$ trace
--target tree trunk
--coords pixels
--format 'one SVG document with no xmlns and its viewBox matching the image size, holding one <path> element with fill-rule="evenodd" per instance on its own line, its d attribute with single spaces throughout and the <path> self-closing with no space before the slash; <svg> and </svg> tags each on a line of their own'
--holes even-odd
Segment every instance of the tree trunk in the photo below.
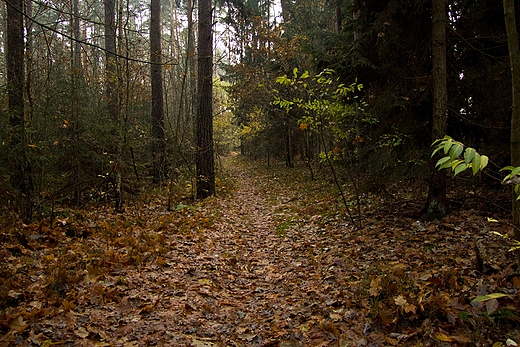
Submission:
<svg viewBox="0 0 520 347">
<path fill-rule="evenodd" d="M 7 89 L 10 131 L 10 156 L 9 160 L 11 177 L 10 178 L 12 187 L 20 193 L 17 201 L 22 213 L 22 217 L 26 223 L 32 219 L 32 209 L 33 187 L 31 175 L 30 164 L 27 157 L 27 148 L 24 115 L 24 80 L 25 76 L 24 65 L 24 47 L 23 0 L 14 0 L 7 2 L 7 43 L 6 47 L 7 51 Z"/>
<path fill-rule="evenodd" d="M 114 156 L 116 163 L 113 167 L 116 181 L 115 198 L 114 196 L 116 212 L 122 208 L 122 201 L 120 185 L 121 178 L 120 147 L 120 134 L 119 130 L 120 124 L 119 80 L 116 51 L 116 21 L 115 0 L 104 0 L 105 38 L 106 60 L 105 71 L 106 95 L 108 111 L 114 128 L 113 135 L 115 144 L 111 154 Z"/>
<path fill-rule="evenodd" d="M 290 0 L 281 0 L 280 5 L 281 5 L 281 9 L 283 22 L 285 24 L 289 23 L 290 19 L 291 5 L 292 4 Z"/>
<path fill-rule="evenodd" d="M 160 0 L 151 0 L 150 44 L 151 54 L 150 58 L 151 64 L 151 82 L 152 104 L 151 116 L 152 120 L 152 148 L 153 170 L 153 181 L 156 183 L 163 181 L 166 176 L 165 153 L 166 149 L 164 125 L 164 110 L 163 87 L 162 69 L 161 32 L 160 14 L 161 8 Z"/>
<path fill-rule="evenodd" d="M 198 84 L 198 102 L 196 122 L 196 169 L 197 191 L 197 198 L 202 199 L 215 194 L 214 152 L 213 137 L 212 73 L 213 65 L 212 4 L 211 0 L 200 0 L 198 12 Z"/>
<path fill-rule="evenodd" d="M 520 166 L 520 58 L 519 39 L 516 25 L 514 0 L 503 0 L 506 29 L 507 35 L 511 69 L 512 81 L 512 103 L 511 126 L 511 141 L 510 145 L 511 165 L 516 166 Z M 516 240 L 520 240 L 520 201 L 513 196 L 512 212 L 515 238 Z M 517 252 L 517 262 L 520 269 L 520 249 Z"/>
<path fill-rule="evenodd" d="M 196 123 L 195 116 L 197 108 L 197 77 L 196 64 L 197 66 L 195 47 L 195 33 L 193 21 L 194 0 L 187 0 L 188 22 L 188 54 L 189 80 L 188 78 L 190 94 L 189 97 L 190 103 L 188 113 L 188 122 L 190 141 L 196 136 L 194 129 L 196 128 L 195 123 Z"/>
<path fill-rule="evenodd" d="M 342 16 L 341 0 L 336 0 L 335 11 L 336 16 L 335 31 L 336 34 L 340 34 L 341 33 L 342 25 Z"/>
<path fill-rule="evenodd" d="M 106 62 L 105 66 L 106 80 L 106 95 L 109 114 L 115 125 L 117 122 L 119 117 L 117 85 L 117 75 L 116 46 L 116 36 L 115 13 L 115 0 L 104 0 L 104 14 L 105 24 L 104 22 L 105 38 Z"/>
<path fill-rule="evenodd" d="M 447 123 L 447 105 L 446 40 L 446 4 L 445 0 L 433 0 L 432 5 L 432 57 L 433 69 L 432 73 L 433 93 L 432 139 L 442 138 L 446 133 Z M 424 217 L 428 219 L 435 219 L 443 217 L 447 212 L 446 189 L 446 170 L 437 170 L 434 166 L 436 159 L 432 160 L 429 188 L 426 204 L 424 211 Z"/>
<path fill-rule="evenodd" d="M 73 59 L 74 73 L 82 79 L 83 79 L 83 71 L 81 57 L 81 45 L 79 41 L 81 41 L 80 21 L 79 10 L 79 0 L 73 0 L 73 16 L 72 20 L 73 24 L 73 36 L 75 40 L 73 43 Z"/>
<path fill-rule="evenodd" d="M 34 57 L 34 38 L 33 27 L 34 23 L 28 18 L 33 18 L 33 5 L 31 0 L 25 0 L 25 10 L 28 17 L 25 22 L 26 41 L 25 46 L 26 57 L 25 62 L 26 83 L 25 88 L 27 103 L 25 106 L 26 124 L 27 127 L 32 127 L 34 112 L 34 100 L 32 90 L 32 83 L 33 79 L 32 77 Z"/>
</svg>

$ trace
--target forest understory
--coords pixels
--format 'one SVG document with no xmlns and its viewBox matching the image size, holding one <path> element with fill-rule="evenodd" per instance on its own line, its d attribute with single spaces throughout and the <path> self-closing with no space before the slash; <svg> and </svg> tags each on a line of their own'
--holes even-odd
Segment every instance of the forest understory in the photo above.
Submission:
<svg viewBox="0 0 520 347">
<path fill-rule="evenodd" d="M 450 200 L 457 205 L 447 217 L 433 222 L 419 221 L 417 217 L 425 198 L 426 188 L 407 183 L 389 187 L 388 194 L 366 193 L 361 198 L 361 215 L 353 214 L 361 229 L 350 223 L 337 191 L 332 190 L 325 167 L 312 182 L 303 166 L 288 170 L 279 163 L 267 168 L 264 162 L 249 162 L 237 156 L 222 159 L 217 196 L 196 203 L 177 196 L 174 211 L 166 211 L 167 192 L 163 188 L 144 193 L 118 214 L 105 205 L 88 207 L 84 210 L 61 209 L 53 222 L 46 218 L 28 225 L 3 222 L 0 255 L 0 346 L 280 346 L 510 346 L 520 342 L 519 300 L 520 278 L 508 241 L 492 233 L 513 234 L 508 211 L 495 208 L 498 202 L 507 207 L 507 196 L 483 188 L 454 190 Z"/>
</svg>

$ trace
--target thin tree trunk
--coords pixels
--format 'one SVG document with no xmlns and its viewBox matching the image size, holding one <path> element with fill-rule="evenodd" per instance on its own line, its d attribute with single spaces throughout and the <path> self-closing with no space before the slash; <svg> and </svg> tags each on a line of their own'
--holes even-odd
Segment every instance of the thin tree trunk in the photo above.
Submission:
<svg viewBox="0 0 520 347">
<path fill-rule="evenodd" d="M 117 70 L 116 47 L 115 0 L 104 0 L 105 36 L 106 61 L 105 65 L 106 81 L 106 95 L 109 114 L 114 124 L 117 124 L 119 116 L 117 94 Z"/>
<path fill-rule="evenodd" d="M 79 17 L 79 0 L 72 0 L 71 19 L 71 37 L 75 38 L 70 42 L 71 54 L 72 88 L 70 88 L 71 110 L 71 115 L 70 115 L 72 134 L 75 141 L 79 141 L 80 134 L 76 126 L 79 118 L 81 105 L 78 101 L 78 97 L 81 89 L 82 83 L 79 83 L 83 76 L 83 71 L 81 64 L 80 45 L 78 41 L 81 40 Z M 75 151 L 75 163 L 73 172 L 74 186 L 74 195 L 77 207 L 81 206 L 81 185 L 77 183 L 80 181 L 81 170 L 79 160 L 81 152 L 78 145 Z"/>
<path fill-rule="evenodd" d="M 520 55 L 518 31 L 516 25 L 514 0 L 503 0 L 506 29 L 507 34 L 512 78 L 512 102 L 510 151 L 511 153 L 511 165 L 516 166 L 520 166 Z M 512 200 L 513 202 L 512 211 L 515 239 L 520 241 L 520 201 L 514 196 Z M 520 249 L 517 252 L 517 262 L 520 269 Z"/>
<path fill-rule="evenodd" d="M 283 21 L 283 23 L 287 24 L 290 20 L 291 2 L 290 0 L 281 0 L 280 5 L 281 5 L 281 9 Z"/>
<path fill-rule="evenodd" d="M 31 127 L 32 125 L 34 110 L 34 100 L 32 92 L 32 77 L 33 65 L 34 47 L 33 22 L 27 18 L 25 25 L 26 25 L 26 68 L 26 83 L 25 87 L 27 100 L 27 107 L 26 112 L 28 127 Z M 30 19 L 33 15 L 33 9 L 31 0 L 25 0 L 26 10 L 27 15 Z"/>
<path fill-rule="evenodd" d="M 432 73 L 433 93 L 433 106 L 432 139 L 442 138 L 446 133 L 447 125 L 447 84 L 446 80 L 447 76 L 446 69 L 446 4 L 445 0 L 433 0 L 432 5 L 432 57 L 433 69 Z M 434 219 L 442 217 L 447 213 L 446 188 L 446 170 L 436 170 L 433 159 L 431 166 L 431 171 L 428 195 L 424 212 L 424 217 L 428 219 Z"/>
<path fill-rule="evenodd" d="M 340 34 L 341 33 L 342 25 L 342 17 L 341 0 L 336 0 L 336 4 L 335 9 L 336 18 L 335 28 L 336 34 Z"/>
<path fill-rule="evenodd" d="M 214 152 L 213 135 L 212 75 L 213 65 L 212 4 L 211 0 L 199 0 L 198 19 L 199 19 L 198 30 L 198 102 L 196 129 L 197 137 L 196 164 L 197 198 L 202 199 L 215 194 Z"/>
<path fill-rule="evenodd" d="M 105 38 L 106 60 L 105 72 L 106 94 L 108 111 L 114 128 L 115 129 L 112 134 L 115 140 L 115 145 L 112 151 L 117 163 L 113 168 L 116 178 L 115 201 L 115 211 L 120 210 L 122 206 L 122 201 L 120 187 L 121 173 L 119 140 L 120 114 L 119 91 L 119 76 L 117 64 L 116 48 L 116 15 L 115 0 L 104 0 Z"/>
<path fill-rule="evenodd" d="M 32 208 L 33 188 L 30 165 L 27 156 L 26 147 L 27 149 L 24 113 L 24 80 L 25 76 L 24 65 L 24 41 L 23 0 L 14 0 L 7 2 L 7 66 L 7 87 L 10 131 L 11 135 L 10 146 L 11 184 L 20 194 L 18 201 L 19 206 L 22 210 L 22 218 L 28 223 L 32 218 Z"/>
<path fill-rule="evenodd" d="M 189 98 L 191 102 L 190 104 L 190 108 L 188 111 L 188 121 L 187 121 L 190 131 L 190 141 L 195 138 L 196 134 L 195 133 L 195 116 L 197 108 L 197 79 L 195 43 L 195 33 L 193 21 L 194 1 L 196 0 L 187 0 L 188 12 L 188 49 L 189 59 L 188 63 L 189 69 L 189 83 L 190 93 Z"/>
<path fill-rule="evenodd" d="M 162 72 L 161 30 L 160 15 L 161 7 L 160 0 L 151 0 L 151 24 L 150 24 L 151 74 L 152 110 L 151 109 L 152 127 L 152 147 L 153 169 L 153 179 L 156 184 L 165 179 L 166 175 L 165 154 L 166 149 L 164 125 L 164 108 Z"/>
<path fill-rule="evenodd" d="M 80 21 L 79 16 L 79 0 L 73 0 L 73 36 L 75 40 L 73 44 L 74 49 L 73 50 L 73 63 L 76 75 L 77 74 L 82 80 L 84 75 L 82 66 L 81 55 L 81 46 L 79 41 L 81 41 Z"/>
<path fill-rule="evenodd" d="M 1 2 L 0 3 L 0 13 L 2 20 L 0 30 L 2 30 L 2 32 L 7 33 L 7 20 L 6 3 L 7 2 L 3 1 Z M 7 64 L 3 64 L 2 67 L 1 73 L 5 76 L 7 76 Z M 3 35 L 1 45 L 2 43 L 3 47 L 7 47 L 7 35 Z"/>
</svg>

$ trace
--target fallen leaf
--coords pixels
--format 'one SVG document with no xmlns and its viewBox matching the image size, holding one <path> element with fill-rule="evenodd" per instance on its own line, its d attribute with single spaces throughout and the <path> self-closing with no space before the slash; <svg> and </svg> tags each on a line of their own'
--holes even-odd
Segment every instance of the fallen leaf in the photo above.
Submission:
<svg viewBox="0 0 520 347">
<path fill-rule="evenodd" d="M 448 336 L 442 333 L 435 333 L 435 338 L 440 341 L 445 342 L 451 342 L 454 340 L 449 336 Z"/>
<path fill-rule="evenodd" d="M 375 296 L 379 295 L 379 294 L 382 289 L 381 285 L 380 284 L 380 278 L 376 276 L 371 280 L 370 285 L 370 287 L 369 292 L 370 296 Z"/>
<path fill-rule="evenodd" d="M 79 337 L 83 339 L 87 338 L 89 334 L 89 332 L 83 327 L 81 326 L 77 328 L 79 329 L 74 330 L 74 334 Z"/>
<path fill-rule="evenodd" d="M 407 303 L 406 299 L 401 295 L 398 296 L 398 297 L 394 299 L 395 304 L 400 307 L 403 308 Z"/>
<path fill-rule="evenodd" d="M 488 314 L 490 314 L 496 311 L 498 307 L 498 300 L 494 299 L 492 299 L 486 302 L 486 309 Z"/>
<path fill-rule="evenodd" d="M 28 326 L 24 321 L 22 317 L 23 316 L 17 316 L 17 317 L 10 320 L 9 323 L 9 327 L 12 329 L 18 331 L 16 332 L 20 332 L 26 329 Z"/>
</svg>

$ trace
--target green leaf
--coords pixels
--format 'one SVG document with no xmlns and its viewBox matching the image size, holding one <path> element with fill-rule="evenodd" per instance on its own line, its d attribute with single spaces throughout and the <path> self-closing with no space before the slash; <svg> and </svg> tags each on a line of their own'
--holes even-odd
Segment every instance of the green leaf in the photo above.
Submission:
<svg viewBox="0 0 520 347">
<path fill-rule="evenodd" d="M 505 167 L 500 169 L 499 171 L 511 171 L 516 168 L 513 166 L 507 166 Z"/>
<path fill-rule="evenodd" d="M 295 67 L 293 70 L 293 74 L 294 78 L 298 78 L 297 77 L 298 68 Z"/>
<path fill-rule="evenodd" d="M 306 71 L 300 76 L 300 79 L 305 79 L 309 77 L 309 73 L 310 72 Z"/>
<path fill-rule="evenodd" d="M 471 303 L 480 302 L 486 301 L 503 297 L 504 297 L 508 295 L 501 293 L 493 293 L 491 294 L 482 296 L 478 296 L 471 301 Z"/>
<path fill-rule="evenodd" d="M 467 164 L 462 161 L 463 162 L 459 164 L 461 165 L 457 165 L 454 170 L 454 175 L 456 175 L 461 172 L 467 169 L 468 168 L 468 164 Z"/>
<path fill-rule="evenodd" d="M 443 169 L 450 168 L 452 166 L 453 162 L 453 160 L 449 157 L 448 157 L 449 159 L 440 166 L 439 169 Z"/>
<path fill-rule="evenodd" d="M 487 166 L 489 159 L 486 155 L 482 155 L 481 158 L 480 170 L 484 169 Z"/>
<path fill-rule="evenodd" d="M 447 154 L 448 154 L 449 151 L 453 143 L 451 139 L 449 140 L 447 140 L 444 144 L 444 153 Z"/>
<path fill-rule="evenodd" d="M 449 156 L 445 156 L 445 157 L 440 158 L 435 165 L 435 167 L 440 166 L 444 164 L 448 161 L 450 161 L 450 167 L 451 165 L 451 158 Z M 439 170 L 441 169 L 440 167 Z"/>
<path fill-rule="evenodd" d="M 481 163 L 481 156 L 477 153 L 476 152 L 473 158 L 471 163 L 473 175 L 474 175 L 479 171 Z"/>
<path fill-rule="evenodd" d="M 433 142 L 431 146 L 433 146 L 437 143 L 440 142 L 444 143 L 444 141 L 449 140 L 451 140 L 451 137 L 447 135 L 446 135 L 441 139 L 437 139 Z"/>
<path fill-rule="evenodd" d="M 464 156 L 464 160 L 466 164 L 472 163 L 471 162 L 472 160 L 475 155 L 476 152 L 474 148 L 468 147 L 465 151 Z"/>
<path fill-rule="evenodd" d="M 458 159 L 460 160 L 453 160 L 451 164 L 451 166 L 452 170 L 456 170 L 454 169 L 460 164 L 464 162 L 465 161 Z"/>
<path fill-rule="evenodd" d="M 444 143 L 440 143 L 442 144 L 437 145 L 435 149 L 433 151 L 431 157 L 433 157 L 439 150 L 443 149 L 444 145 Z"/>
<path fill-rule="evenodd" d="M 450 149 L 449 152 L 450 157 L 453 159 L 457 158 L 462 152 L 463 151 L 463 147 L 462 144 L 455 142 Z"/>
<path fill-rule="evenodd" d="M 520 172 L 520 167 L 514 167 L 511 171 L 511 173 L 509 174 L 511 178 L 519 174 Z"/>
</svg>

